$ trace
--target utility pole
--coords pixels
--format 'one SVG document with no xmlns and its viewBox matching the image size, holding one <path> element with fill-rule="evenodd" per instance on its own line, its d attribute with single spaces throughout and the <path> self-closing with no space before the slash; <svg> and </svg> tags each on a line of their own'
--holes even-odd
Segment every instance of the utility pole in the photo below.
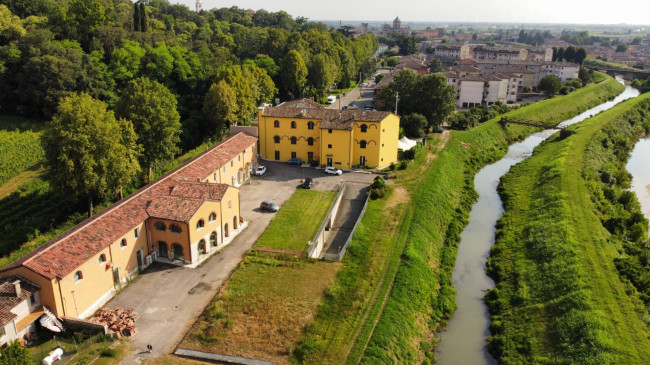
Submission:
<svg viewBox="0 0 650 365">
<path fill-rule="evenodd" d="M 398 91 L 396 94 L 396 98 L 395 113 L 397 116 L 398 107 L 399 95 Z"/>
</svg>

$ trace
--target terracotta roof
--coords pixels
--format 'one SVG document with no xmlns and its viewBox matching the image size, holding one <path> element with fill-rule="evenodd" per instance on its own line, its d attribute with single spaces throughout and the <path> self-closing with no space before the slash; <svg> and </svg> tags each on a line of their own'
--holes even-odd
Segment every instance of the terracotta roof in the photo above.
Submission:
<svg viewBox="0 0 650 365">
<path fill-rule="evenodd" d="M 198 199 L 221 200 L 227 190 L 228 185 L 224 184 L 183 182 L 174 187 L 170 194 L 172 196 Z"/>
<path fill-rule="evenodd" d="M 391 112 L 381 112 L 377 111 L 365 112 L 358 110 L 352 110 L 344 111 L 332 109 L 318 108 L 309 108 L 299 109 L 280 105 L 276 107 L 266 107 L 263 112 L 263 116 L 268 117 L 279 117 L 300 119 L 321 120 L 320 129 L 351 129 L 354 121 L 380 122 L 388 116 Z"/>
<path fill-rule="evenodd" d="M 304 108 L 325 108 L 324 106 L 311 100 L 312 99 L 305 98 L 289 101 L 284 102 L 278 105 L 277 107 L 281 107 Z"/>
<path fill-rule="evenodd" d="M 175 186 L 181 182 L 203 179 L 246 148 L 257 143 L 257 138 L 244 133 L 238 133 L 183 164 L 159 179 L 145 186 L 129 196 L 81 223 L 20 259 L 1 269 L 0 272 L 23 266 L 49 279 L 62 278 L 102 250 L 132 230 L 139 224 L 148 218 L 147 208 L 153 200 L 160 196 L 168 196 Z"/>
<path fill-rule="evenodd" d="M 471 58 L 464 58 L 466 59 L 462 59 L 459 61 L 459 65 L 467 65 L 471 66 L 475 65 L 477 61 Z"/>
<path fill-rule="evenodd" d="M 158 196 L 150 203 L 146 210 L 150 217 L 183 222 L 187 222 L 201 206 L 205 200 L 201 199 L 181 197 L 177 196 Z"/>
<path fill-rule="evenodd" d="M 477 68 L 472 66 L 466 65 L 456 65 L 458 66 L 453 66 L 448 68 L 448 71 L 463 72 L 469 72 L 476 73 L 480 73 L 480 69 Z"/>
<path fill-rule="evenodd" d="M 467 75 L 463 77 L 462 77 L 460 81 L 464 81 L 479 82 L 485 82 L 485 81 L 482 77 L 473 75 Z"/>
<path fill-rule="evenodd" d="M 506 66 L 508 67 L 499 68 L 500 73 L 501 72 L 516 73 L 527 74 L 534 74 L 534 72 L 528 69 L 522 67 L 516 66 Z"/>
<path fill-rule="evenodd" d="M 10 311 L 24 301 L 28 299 L 31 295 L 39 290 L 40 286 L 18 275 L 15 275 L 1 279 L 0 280 L 0 327 L 4 327 L 8 323 L 18 316 Z M 17 297 L 13 283 L 16 279 L 20 281 L 21 295 Z"/>
</svg>

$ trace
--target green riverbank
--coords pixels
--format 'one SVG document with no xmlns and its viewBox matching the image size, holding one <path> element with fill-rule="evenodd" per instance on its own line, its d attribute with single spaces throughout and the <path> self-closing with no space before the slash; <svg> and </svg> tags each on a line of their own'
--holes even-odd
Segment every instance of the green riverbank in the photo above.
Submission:
<svg viewBox="0 0 650 365">
<path fill-rule="evenodd" d="M 504 364 L 536 363 L 547 364 L 643 364 L 650 360 L 650 341 L 648 337 L 648 312 L 641 298 L 647 299 L 649 268 L 640 261 L 648 227 L 633 193 L 628 192 L 630 179 L 624 165 L 633 144 L 643 132 L 650 129 L 650 95 L 645 94 L 557 133 L 536 148 L 534 155 L 515 166 L 502 179 L 499 190 L 506 211 L 497 226 L 496 242 L 488 263 L 488 271 L 498 285 L 485 296 L 492 315 L 491 336 L 488 349 Z M 634 285 L 643 292 L 644 296 L 639 295 Z"/>
</svg>

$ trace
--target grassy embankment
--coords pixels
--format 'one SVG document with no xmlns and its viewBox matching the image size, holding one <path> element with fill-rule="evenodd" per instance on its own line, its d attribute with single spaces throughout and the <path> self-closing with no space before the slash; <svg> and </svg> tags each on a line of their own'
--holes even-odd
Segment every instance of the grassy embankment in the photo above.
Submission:
<svg viewBox="0 0 650 365">
<path fill-rule="evenodd" d="M 588 58 L 584 60 L 584 64 L 587 66 L 594 67 L 598 67 L 606 69 L 611 68 L 611 69 L 630 70 L 636 70 L 632 67 L 624 64 L 600 60 L 598 59 Z"/>
<path fill-rule="evenodd" d="M 648 314 L 634 287 L 619 277 L 616 262 L 622 275 L 631 280 L 644 279 L 636 285 L 648 295 L 647 279 L 650 272 L 646 262 L 642 265 L 643 251 L 647 236 L 647 223 L 633 194 L 629 192 L 629 176 L 623 165 L 633 143 L 644 130 L 650 129 L 650 94 L 645 94 L 567 129 L 551 137 L 535 150 L 535 154 L 513 168 L 503 177 L 499 189 L 506 211 L 498 224 L 497 241 L 492 251 L 487 269 L 498 285 L 485 296 L 492 313 L 490 349 L 504 364 L 534 363 L 563 364 L 645 364 L 650 358 L 650 341 L 648 337 Z"/>
<path fill-rule="evenodd" d="M 216 296 L 179 346 L 203 351 L 265 360 L 288 364 L 288 350 L 294 346 L 300 334 L 300 330 L 313 316 L 327 286 L 332 282 L 341 263 L 315 260 L 304 257 L 306 241 L 312 239 L 334 200 L 337 193 L 311 190 L 297 190 L 295 194 L 283 205 L 253 249 L 244 259 L 232 275 L 223 291 Z M 283 253 L 256 251 L 260 246 L 281 251 Z M 297 255 L 288 254 L 289 250 Z M 296 226 L 292 229 L 287 229 L 292 225 Z"/>
<path fill-rule="evenodd" d="M 453 132 L 446 145 L 436 158 L 428 150 L 417 155 L 415 163 L 398 175 L 391 194 L 386 198 L 371 203 L 350 246 L 334 284 L 328 289 L 315 320 L 306 327 L 299 346 L 294 353 L 294 361 L 309 363 L 416 363 L 433 359 L 435 344 L 433 334 L 455 310 L 455 294 L 451 279 L 458 242 L 476 194 L 473 188 L 473 176 L 482 166 L 503 156 L 509 143 L 526 136 L 538 128 L 513 124 L 504 129 L 495 118 L 472 130 Z M 558 97 L 513 111 L 508 117 L 537 121 L 539 125 L 550 126 L 614 97 L 624 88 L 612 78 L 599 85 L 590 85 L 567 96 Z M 390 199 L 397 193 L 401 196 L 396 206 Z"/>
<path fill-rule="evenodd" d="M 0 186 L 0 191 L 6 191 L 6 195 L 0 198 L 0 267 L 3 267 L 32 251 L 85 219 L 87 215 L 85 201 L 75 205 L 67 196 L 62 196 L 51 190 L 47 181 L 43 179 L 41 169 L 35 171 L 27 170 Z M 155 175 L 159 176 L 173 169 L 193 157 L 204 151 L 210 145 L 204 144 L 190 151 L 156 170 Z M 96 214 L 110 205 L 111 201 L 95 205 Z M 23 176 L 27 177 L 20 186 L 7 186 Z M 131 187 L 125 194 L 135 190 Z"/>
</svg>

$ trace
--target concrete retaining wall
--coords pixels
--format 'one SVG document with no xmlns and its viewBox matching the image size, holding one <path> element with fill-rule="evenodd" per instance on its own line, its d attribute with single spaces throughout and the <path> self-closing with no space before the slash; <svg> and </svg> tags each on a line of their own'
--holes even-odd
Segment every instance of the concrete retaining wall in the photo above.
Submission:
<svg viewBox="0 0 650 365">
<path fill-rule="evenodd" d="M 346 185 L 347 183 L 343 182 L 336 197 L 334 202 L 331 207 L 328 213 L 322 223 L 320 228 L 316 234 L 310 245 L 308 252 L 308 257 L 313 258 L 320 258 L 323 247 L 327 237 L 326 236 L 333 224 L 341 202 Z"/>
</svg>

